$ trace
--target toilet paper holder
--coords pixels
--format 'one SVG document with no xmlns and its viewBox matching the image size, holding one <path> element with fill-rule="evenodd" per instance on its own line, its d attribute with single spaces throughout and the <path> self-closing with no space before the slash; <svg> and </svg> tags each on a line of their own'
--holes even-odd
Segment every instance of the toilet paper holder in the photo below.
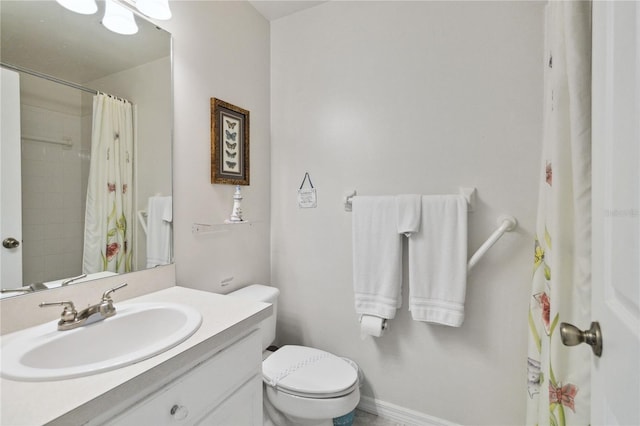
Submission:
<svg viewBox="0 0 640 426">
<path fill-rule="evenodd" d="M 370 336 L 373 337 L 382 337 L 386 330 L 388 326 L 387 319 L 376 315 L 364 314 L 360 314 L 360 338 L 363 340 Z"/>
<path fill-rule="evenodd" d="M 386 330 L 388 326 L 388 321 L 386 318 L 382 318 L 382 323 L 381 328 L 382 330 Z M 362 320 L 364 316 L 364 314 L 362 315 L 360 315 L 359 320 L 360 323 L 362 323 Z M 368 315 L 371 316 L 376 316 L 374 315 Z"/>
</svg>

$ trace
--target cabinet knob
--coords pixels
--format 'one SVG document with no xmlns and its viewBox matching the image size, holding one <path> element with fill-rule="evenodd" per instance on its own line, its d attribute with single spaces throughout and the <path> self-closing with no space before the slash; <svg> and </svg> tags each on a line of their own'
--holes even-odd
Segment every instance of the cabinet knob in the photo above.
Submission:
<svg viewBox="0 0 640 426">
<path fill-rule="evenodd" d="M 186 419 L 189 413 L 187 408 L 181 405 L 176 404 L 171 408 L 170 412 L 173 417 L 177 420 L 181 420 Z"/>
</svg>

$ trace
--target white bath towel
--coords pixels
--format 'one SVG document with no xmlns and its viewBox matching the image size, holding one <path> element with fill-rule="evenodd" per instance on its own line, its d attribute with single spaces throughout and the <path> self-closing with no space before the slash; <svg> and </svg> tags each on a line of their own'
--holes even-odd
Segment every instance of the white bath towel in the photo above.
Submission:
<svg viewBox="0 0 640 426">
<path fill-rule="evenodd" d="M 467 257 L 467 203 L 463 196 L 457 195 L 422 196 L 422 221 L 420 231 L 411 235 L 409 239 L 409 309 L 414 320 L 438 323 L 457 327 L 461 325 L 464 319 L 464 306 L 466 291 Z"/>
<path fill-rule="evenodd" d="M 147 236 L 146 240 L 147 244 L 146 250 L 147 254 L 147 268 L 154 267 L 160 265 L 166 265 L 172 262 L 172 196 L 154 196 L 149 198 L 147 210 Z"/>
<path fill-rule="evenodd" d="M 373 315 L 388 319 L 394 318 L 397 308 L 401 307 L 402 261 L 402 238 L 397 231 L 397 216 L 396 197 L 392 196 L 358 196 L 353 199 L 352 218 L 353 228 L 353 275 L 356 313 Z"/>
<path fill-rule="evenodd" d="M 408 237 L 412 234 L 419 231 L 421 222 L 421 216 L 422 196 L 415 194 L 405 194 L 396 196 L 397 220 L 397 232 Z"/>
</svg>

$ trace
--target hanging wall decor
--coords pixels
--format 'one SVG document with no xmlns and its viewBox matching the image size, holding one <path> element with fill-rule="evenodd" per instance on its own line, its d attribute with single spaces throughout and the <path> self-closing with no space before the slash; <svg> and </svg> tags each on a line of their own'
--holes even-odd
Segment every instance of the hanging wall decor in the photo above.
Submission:
<svg viewBox="0 0 640 426">
<path fill-rule="evenodd" d="M 316 190 L 311 181 L 310 175 L 307 171 L 304 176 L 303 180 L 298 191 L 298 204 L 299 208 L 317 208 L 317 197 Z M 309 186 L 308 188 L 304 188 L 305 182 L 309 181 L 308 182 Z"/>
<path fill-rule="evenodd" d="M 215 98 L 211 98 L 211 183 L 242 185 L 249 185 L 249 111 Z"/>
</svg>

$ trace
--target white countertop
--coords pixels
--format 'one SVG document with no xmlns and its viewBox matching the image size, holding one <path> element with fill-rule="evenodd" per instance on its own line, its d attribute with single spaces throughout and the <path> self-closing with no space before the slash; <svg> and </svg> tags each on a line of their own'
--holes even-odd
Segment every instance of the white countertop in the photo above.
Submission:
<svg viewBox="0 0 640 426">
<path fill-rule="evenodd" d="M 168 371 L 172 371 L 211 350 L 233 340 L 272 314 L 272 305 L 239 299 L 223 295 L 179 287 L 173 287 L 114 304 L 116 308 L 121 305 L 140 302 L 171 302 L 192 306 L 202 314 L 202 323 L 199 329 L 185 342 L 154 357 L 126 367 L 90 376 L 64 380 L 40 382 L 21 382 L 0 378 L 0 424 L 13 426 L 26 425 L 33 426 L 51 422 L 62 424 L 82 424 L 95 415 L 136 394 L 141 388 L 162 380 Z M 21 332 L 1 336 L 0 340 L 3 344 Z"/>
</svg>

